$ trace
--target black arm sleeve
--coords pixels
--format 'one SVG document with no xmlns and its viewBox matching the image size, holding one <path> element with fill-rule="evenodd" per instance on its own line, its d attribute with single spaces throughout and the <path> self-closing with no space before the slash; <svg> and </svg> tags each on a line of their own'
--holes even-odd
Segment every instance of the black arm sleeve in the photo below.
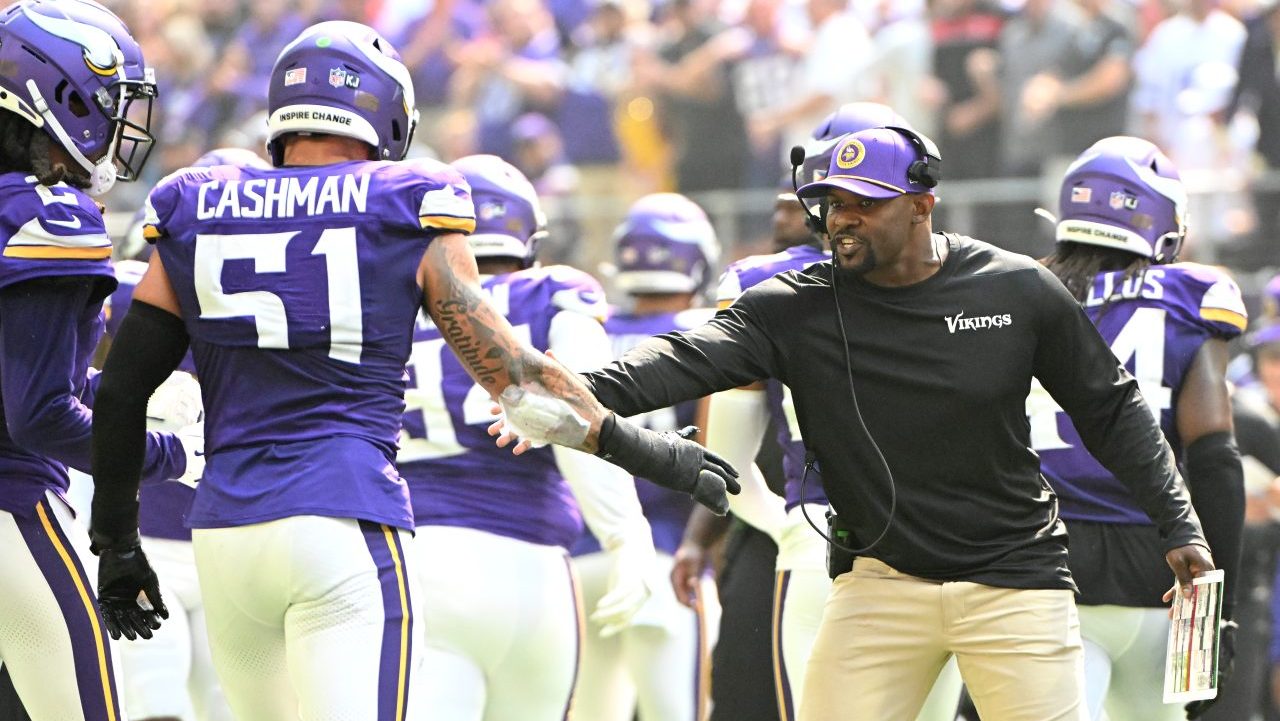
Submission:
<svg viewBox="0 0 1280 721">
<path fill-rule="evenodd" d="M 138 490 L 145 455 L 146 407 L 150 396 L 179 364 L 189 345 L 189 338 L 182 320 L 170 313 L 141 301 L 133 301 L 106 359 L 97 392 L 93 420 L 92 461 L 95 490 L 92 502 L 91 536 L 95 550 L 132 544 L 137 538 Z"/>
<path fill-rule="evenodd" d="M 722 310 L 704 325 L 689 331 L 664 334 L 643 342 L 623 355 L 619 360 L 599 370 L 583 374 L 584 380 L 602 404 L 625 418 L 750 383 L 763 378 L 776 377 L 775 350 L 768 334 L 759 321 L 758 300 L 768 297 L 757 296 L 755 303 L 745 294 L 734 305 Z"/>
<path fill-rule="evenodd" d="M 1193 543 L 1207 545 L 1185 484 L 1178 472 L 1174 455 L 1149 407 L 1139 391 L 1136 379 L 1125 370 L 1081 307 L 1054 276 L 1045 269 L 1044 307 L 1033 372 L 1048 392 L 1070 416 L 1088 451 L 1128 489 L 1157 527 L 1167 550 Z"/>
<path fill-rule="evenodd" d="M 1197 439 L 1186 448 L 1184 456 L 1188 488 L 1211 548 L 1216 567 L 1223 569 L 1227 580 L 1224 592 L 1223 609 L 1224 617 L 1231 618 L 1234 606 L 1235 587 L 1240 581 L 1239 574 L 1245 502 L 1243 471 L 1233 435 L 1225 431 L 1206 435 Z"/>
<path fill-rule="evenodd" d="M 1252 456 L 1264 465 L 1275 475 L 1280 475 L 1280 433 L 1262 414 L 1238 400 L 1238 395 L 1233 400 L 1233 423 L 1235 430 L 1235 437 L 1241 457 Z"/>
</svg>

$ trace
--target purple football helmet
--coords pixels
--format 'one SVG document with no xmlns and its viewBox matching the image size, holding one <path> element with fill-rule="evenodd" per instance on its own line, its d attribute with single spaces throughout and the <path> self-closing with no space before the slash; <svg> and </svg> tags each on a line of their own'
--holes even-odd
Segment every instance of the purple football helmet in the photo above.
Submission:
<svg viewBox="0 0 1280 721">
<path fill-rule="evenodd" d="M 1069 166 L 1061 186 L 1056 238 L 1058 242 L 1075 242 L 1124 250 L 1163 263 L 1175 262 L 1186 233 L 1187 194 L 1172 161 L 1150 141 L 1128 136 L 1113 136 L 1099 141 L 1085 151 Z"/>
<path fill-rule="evenodd" d="M 404 158 L 418 121 L 413 84 L 409 72 L 390 43 L 370 27 L 350 21 L 327 21 L 310 26 L 281 51 L 272 70 L 268 95 L 268 146 L 273 164 L 283 165 L 283 144 L 279 139 L 287 133 L 322 133 L 353 138 L 367 143 L 376 150 L 375 159 L 397 161 Z"/>
<path fill-rule="evenodd" d="M 675 193 L 657 193 L 645 196 L 636 201 L 614 233 L 618 289 L 631 294 L 650 294 L 700 292 L 710 283 L 720 250 L 715 232 L 704 211 L 690 199 Z"/>
<path fill-rule="evenodd" d="M 546 234 L 546 220 L 535 190 L 529 180 L 515 167 L 496 155 L 468 155 L 450 164 L 461 173 L 471 187 L 471 195 L 475 209 L 476 228 L 468 237 L 470 247 L 476 258 L 514 258 L 520 260 L 524 267 L 529 267 L 535 259 L 538 244 Z"/>
<path fill-rule="evenodd" d="M 110 189 L 116 180 L 135 180 L 149 156 L 154 139 L 150 132 L 151 105 L 157 93 L 153 70 L 145 66 L 141 50 L 119 17 L 92 0 L 25 0 L 10 6 L 0 17 L 0 108 L 17 114 L 48 134 L 86 172 L 89 194 L 98 195 Z"/>
<path fill-rule="evenodd" d="M 1262 297 L 1262 304 L 1263 318 L 1270 320 L 1280 320 L 1280 274 L 1270 280 L 1265 286 Z"/>
<path fill-rule="evenodd" d="M 805 146 L 805 158 L 801 167 L 800 184 L 806 184 L 822 180 L 827 174 L 832 154 L 844 135 L 878 127 L 899 127 L 911 129 L 911 125 L 906 120 L 887 105 L 873 102 L 852 102 L 843 105 L 824 119 L 815 129 L 812 135 L 813 140 Z"/>
</svg>

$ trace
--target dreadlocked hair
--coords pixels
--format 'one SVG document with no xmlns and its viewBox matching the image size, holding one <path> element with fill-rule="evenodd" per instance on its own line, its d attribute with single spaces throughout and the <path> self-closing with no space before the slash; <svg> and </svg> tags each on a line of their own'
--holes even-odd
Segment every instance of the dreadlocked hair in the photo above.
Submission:
<svg viewBox="0 0 1280 721">
<path fill-rule="evenodd" d="M 52 142 L 48 135 L 15 113 L 0 111 L 0 173 L 19 172 L 34 175 L 41 185 L 52 185 L 64 180 L 78 187 L 84 186 L 68 175 L 63 167 L 54 167 L 50 154 Z"/>
<path fill-rule="evenodd" d="M 1084 304 L 1098 274 L 1103 272 L 1124 271 L 1126 280 L 1141 275 L 1152 264 L 1150 259 L 1127 251 L 1068 241 L 1057 243 L 1054 253 L 1041 259 L 1041 263 L 1061 280 L 1073 297 Z M 1122 284 L 1117 283 L 1114 288 L 1119 289 Z M 1109 302 L 1113 299 L 1109 297 L 1102 302 Z"/>
</svg>

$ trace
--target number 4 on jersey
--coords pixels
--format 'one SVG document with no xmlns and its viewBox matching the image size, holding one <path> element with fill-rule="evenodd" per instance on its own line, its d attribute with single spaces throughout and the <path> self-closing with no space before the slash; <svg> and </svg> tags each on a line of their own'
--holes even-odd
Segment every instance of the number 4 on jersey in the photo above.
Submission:
<svg viewBox="0 0 1280 721">
<path fill-rule="evenodd" d="M 1165 362 L 1165 343 L 1166 309 L 1145 307 L 1137 308 L 1110 345 L 1119 362 L 1127 367 L 1132 363 L 1132 372 L 1138 382 L 1139 388 L 1158 422 L 1163 411 L 1171 407 L 1172 389 L 1162 385 Z M 1026 411 L 1029 419 L 1031 447 L 1038 451 L 1066 449 L 1072 447 L 1062 439 L 1058 430 L 1058 414 L 1064 412 L 1038 381 L 1034 379 L 1026 403 Z"/>
</svg>

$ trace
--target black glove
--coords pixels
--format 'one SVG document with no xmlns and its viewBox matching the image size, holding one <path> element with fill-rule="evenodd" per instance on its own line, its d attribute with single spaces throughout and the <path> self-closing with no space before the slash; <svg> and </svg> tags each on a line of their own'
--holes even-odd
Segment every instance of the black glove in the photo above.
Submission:
<svg viewBox="0 0 1280 721">
<path fill-rule="evenodd" d="M 1187 720 L 1196 719 L 1203 715 L 1218 699 L 1222 698 L 1223 690 L 1232 675 L 1234 668 L 1235 642 L 1235 635 L 1238 625 L 1232 621 L 1223 621 L 1220 631 L 1218 663 L 1217 673 L 1218 679 L 1218 694 L 1215 698 L 1193 701 L 1185 705 L 1186 715 Z"/>
<path fill-rule="evenodd" d="M 160 628 L 160 619 L 168 619 L 168 612 L 159 593 L 158 580 L 136 538 L 131 541 L 115 547 L 91 549 L 99 556 L 98 587 L 98 603 L 112 639 L 118 640 L 121 635 L 130 640 L 137 638 L 151 639 L 153 630 Z M 152 609 L 148 610 L 140 604 L 140 593 L 144 594 Z"/>
<path fill-rule="evenodd" d="M 686 493 L 718 515 L 725 515 L 728 511 L 727 493 L 738 494 L 741 489 L 737 479 L 738 473 L 729 463 L 688 438 L 698 430 L 691 425 L 679 431 L 656 432 L 636 425 L 611 413 L 604 420 L 601 425 L 598 455 L 633 474 L 668 488 Z"/>
</svg>

